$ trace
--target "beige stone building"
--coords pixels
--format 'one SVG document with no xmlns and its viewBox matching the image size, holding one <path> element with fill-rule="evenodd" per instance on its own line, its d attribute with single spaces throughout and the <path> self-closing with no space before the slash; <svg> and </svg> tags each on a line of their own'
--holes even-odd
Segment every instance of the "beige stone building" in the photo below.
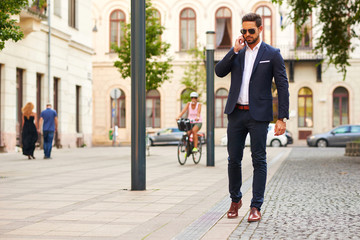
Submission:
<svg viewBox="0 0 360 240">
<path fill-rule="evenodd" d="M 38 116 L 49 101 L 58 112 L 59 126 L 56 136 L 56 145 L 64 147 L 73 147 L 85 144 L 91 146 L 92 118 L 92 72 L 91 57 L 93 53 L 92 42 L 91 5 L 88 0 L 71 0 L 67 1 L 57 0 L 50 0 L 46 9 L 29 1 L 29 8 L 23 10 L 19 16 L 14 16 L 17 20 L 25 35 L 21 41 L 15 42 L 7 42 L 4 50 L 0 52 L 0 146 L 7 151 L 14 151 L 16 146 L 21 146 L 21 108 L 28 102 L 34 103 Z"/>
<path fill-rule="evenodd" d="M 206 41 L 205 31 L 216 31 L 216 41 L 215 60 L 219 61 L 231 47 L 241 28 L 241 19 L 244 14 L 250 12 L 256 12 L 263 16 L 263 29 L 262 40 L 280 49 L 286 64 L 290 84 L 290 119 L 287 125 L 295 140 L 304 139 L 311 133 L 318 133 L 329 129 L 340 124 L 360 122 L 360 83 L 356 78 L 360 73 L 360 51 L 353 53 L 346 80 L 342 81 L 342 76 L 338 74 L 333 66 L 315 66 L 324 57 L 313 54 L 311 50 L 315 44 L 316 32 L 313 27 L 316 20 L 315 14 L 304 26 L 306 33 L 298 50 L 294 51 L 296 35 L 293 26 L 289 26 L 284 30 L 280 30 L 288 9 L 284 6 L 280 8 L 269 1 L 199 0 L 192 1 L 160 0 L 152 0 L 153 7 L 158 11 L 161 23 L 166 29 L 162 39 L 171 44 L 170 54 L 173 58 L 173 73 L 170 80 L 156 90 L 147 93 L 146 104 L 146 125 L 154 130 L 172 126 L 176 126 L 175 118 L 181 110 L 180 96 L 186 88 L 180 82 L 184 74 L 184 68 L 192 58 L 185 51 L 195 46 L 206 46 Z M 93 58 L 93 144 L 98 145 L 112 144 L 108 134 L 114 123 L 112 119 L 112 109 L 113 103 L 109 93 L 115 88 L 120 90 L 121 96 L 117 103 L 117 124 L 119 128 L 119 138 L 121 143 L 129 143 L 131 134 L 131 92 L 130 79 L 122 79 L 119 73 L 113 65 L 118 56 L 110 50 L 110 42 L 120 43 L 122 23 L 130 23 L 130 1 L 102 0 L 94 0 L 92 11 L 93 21 L 96 27 L 93 36 L 95 54 Z M 223 113 L 230 82 L 230 75 L 223 79 L 215 78 L 215 144 L 219 144 L 222 136 L 226 133 L 227 119 Z M 202 117 L 206 118 L 206 109 L 205 104 L 202 110 Z M 201 130 L 206 132 L 206 119 Z M 274 91 L 274 103 L 276 103 L 276 91 Z M 203 103 L 206 98 L 204 93 Z"/>
</svg>

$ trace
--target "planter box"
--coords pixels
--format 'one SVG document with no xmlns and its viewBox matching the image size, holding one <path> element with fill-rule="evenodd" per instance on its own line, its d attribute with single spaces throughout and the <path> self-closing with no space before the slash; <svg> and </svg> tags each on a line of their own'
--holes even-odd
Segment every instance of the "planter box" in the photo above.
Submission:
<svg viewBox="0 0 360 240">
<path fill-rule="evenodd" d="M 360 143 L 351 142 L 347 142 L 349 143 L 346 143 L 345 154 L 345 156 L 360 156 Z"/>
</svg>

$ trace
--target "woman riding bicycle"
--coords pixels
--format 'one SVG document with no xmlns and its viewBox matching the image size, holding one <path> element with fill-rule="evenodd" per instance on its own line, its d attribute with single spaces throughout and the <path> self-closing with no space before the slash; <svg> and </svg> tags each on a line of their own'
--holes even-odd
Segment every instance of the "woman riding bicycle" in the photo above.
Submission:
<svg viewBox="0 0 360 240">
<path fill-rule="evenodd" d="M 180 119 L 183 114 L 187 111 L 188 111 L 188 117 L 190 120 L 194 125 L 192 129 L 193 130 L 188 131 L 187 133 L 190 138 L 191 133 L 192 135 L 193 133 L 193 139 L 194 147 L 191 152 L 198 152 L 197 145 L 198 147 L 198 137 L 197 132 L 201 129 L 202 125 L 201 110 L 201 104 L 197 101 L 198 97 L 199 96 L 197 92 L 193 92 L 190 94 L 191 100 L 191 102 L 188 102 L 185 107 L 179 115 L 176 120 Z"/>
</svg>

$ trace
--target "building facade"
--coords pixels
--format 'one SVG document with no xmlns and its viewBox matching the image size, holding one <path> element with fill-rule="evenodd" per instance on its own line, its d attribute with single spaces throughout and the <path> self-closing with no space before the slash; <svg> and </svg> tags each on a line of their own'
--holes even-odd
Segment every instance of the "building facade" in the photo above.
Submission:
<svg viewBox="0 0 360 240">
<path fill-rule="evenodd" d="M 17 146 L 21 146 L 21 109 L 28 101 L 33 103 L 38 117 L 48 102 L 53 104 L 53 108 L 57 111 L 59 124 L 55 144 L 59 147 L 71 147 L 87 145 L 91 145 L 92 119 L 92 67 L 91 58 L 93 53 L 92 44 L 91 6 L 87 0 L 71 0 L 67 1 L 57 0 L 47 1 L 47 6 L 38 6 L 39 1 L 29 1 L 29 7 L 23 10 L 19 16 L 14 16 L 17 20 L 24 33 L 24 38 L 17 42 L 7 42 L 4 50 L 0 52 L 0 146 L 7 151 L 14 151 Z"/>
<path fill-rule="evenodd" d="M 309 134 L 325 131 L 340 124 L 360 122 L 360 104 L 360 82 L 356 80 L 360 72 L 360 55 L 359 51 L 352 53 L 347 76 L 345 82 L 333 66 L 317 65 L 325 57 L 312 53 L 316 38 L 314 26 L 316 19 L 315 15 L 303 26 L 304 36 L 301 40 L 301 44 L 295 51 L 296 37 L 294 26 L 289 26 L 282 30 L 282 25 L 289 9 L 285 6 L 280 7 L 268 1 L 236 1 L 232 0 L 218 1 L 194 0 L 196 1 L 152 0 L 153 7 L 158 13 L 160 21 L 166 29 L 161 39 L 171 44 L 170 54 L 173 59 L 173 73 L 170 80 L 157 89 L 147 92 L 146 99 L 146 126 L 155 131 L 162 128 L 176 126 L 175 118 L 180 112 L 183 105 L 180 98 L 186 87 L 180 83 L 184 75 L 185 68 L 192 59 L 186 51 L 197 46 L 204 47 L 206 43 L 206 31 L 216 31 L 216 40 L 215 61 L 220 61 L 233 44 L 241 29 L 241 17 L 248 12 L 256 12 L 262 16 L 264 29 L 262 36 L 262 40 L 271 45 L 280 49 L 285 61 L 290 87 L 290 119 L 286 125 L 292 133 L 295 140 L 305 139 Z M 129 143 L 131 134 L 131 79 L 123 79 L 118 71 L 114 66 L 117 56 L 110 48 L 111 43 L 120 44 L 122 25 L 130 22 L 130 1 L 100 0 L 94 0 L 92 12 L 93 22 L 96 27 L 93 36 L 95 53 L 93 60 L 93 141 L 95 145 L 110 145 L 109 131 L 116 124 L 119 128 L 119 140 L 123 143 Z M 230 76 L 220 79 L 215 76 L 215 144 L 219 144 L 221 137 L 226 133 L 227 121 L 227 116 L 223 114 L 230 83 Z M 116 119 L 114 123 L 112 107 L 116 106 L 109 93 L 115 89 L 120 89 L 121 97 L 117 100 Z M 202 114 L 204 121 L 202 131 L 206 132 L 206 93 L 201 99 L 203 103 Z M 277 100 L 275 87 L 273 98 L 276 107 Z M 277 111 L 275 106 L 274 113 L 275 120 Z"/>
</svg>

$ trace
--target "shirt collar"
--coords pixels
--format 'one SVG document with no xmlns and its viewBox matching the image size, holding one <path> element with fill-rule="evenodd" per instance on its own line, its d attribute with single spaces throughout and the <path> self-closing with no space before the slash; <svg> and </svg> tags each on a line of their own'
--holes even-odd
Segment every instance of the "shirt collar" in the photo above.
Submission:
<svg viewBox="0 0 360 240">
<path fill-rule="evenodd" d="M 249 47 L 247 42 L 246 41 L 247 50 L 249 50 L 254 51 L 259 49 L 262 43 L 262 40 L 260 40 L 258 44 L 252 49 Z"/>
</svg>

